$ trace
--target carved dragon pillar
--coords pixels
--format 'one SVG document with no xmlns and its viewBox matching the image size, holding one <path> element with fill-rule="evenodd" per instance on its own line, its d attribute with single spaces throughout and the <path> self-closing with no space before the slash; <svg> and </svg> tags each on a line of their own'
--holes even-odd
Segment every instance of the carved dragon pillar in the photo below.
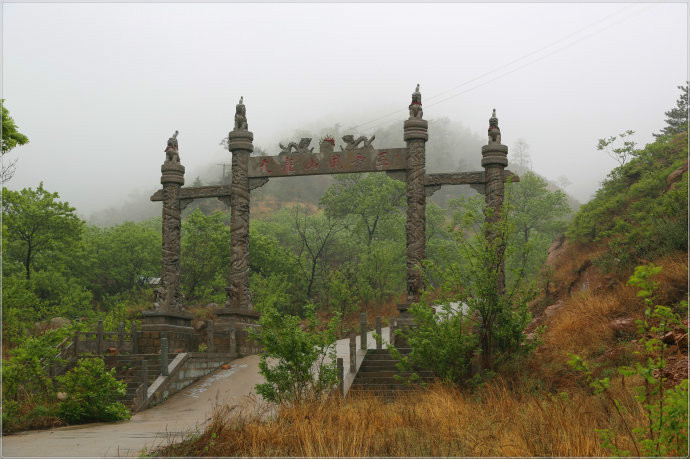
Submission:
<svg viewBox="0 0 690 459">
<path fill-rule="evenodd" d="M 165 151 L 166 159 L 161 168 L 161 183 L 163 187 L 162 236 L 162 251 L 161 284 L 157 296 L 156 309 L 168 311 L 182 311 L 184 299 L 180 291 L 180 252 L 181 222 L 180 189 L 184 182 L 185 167 L 180 164 L 177 136 L 177 130 L 169 140 Z"/>
<path fill-rule="evenodd" d="M 249 285 L 249 195 L 248 165 L 249 157 L 253 149 L 253 133 L 248 130 L 245 108 L 242 97 L 236 107 L 235 124 L 234 129 L 229 134 L 228 147 L 232 154 L 231 210 L 231 262 L 230 285 L 226 290 L 228 295 L 227 307 L 247 310 L 251 310 L 251 296 Z"/>
<path fill-rule="evenodd" d="M 425 145 L 428 138 L 428 122 L 423 118 L 421 95 L 418 84 L 412 96 L 412 101 L 409 107 L 410 116 L 404 123 L 404 139 L 407 145 L 408 168 L 407 173 L 407 213 L 406 232 L 407 254 L 407 303 L 399 306 L 401 317 L 408 317 L 407 310 L 411 304 L 420 301 L 423 288 L 423 281 L 421 265 L 426 256 L 425 251 L 425 208 L 426 200 L 424 183 L 425 175 Z"/>
<path fill-rule="evenodd" d="M 501 135 L 495 108 L 489 121 L 488 138 L 488 144 L 482 147 L 482 160 L 481 164 L 485 170 L 485 200 L 487 211 L 487 220 L 491 225 L 486 236 L 492 240 L 497 237 L 495 225 L 501 218 L 501 210 L 504 198 L 504 170 L 508 163 L 507 155 L 508 147 L 501 144 Z M 497 288 L 500 294 L 505 291 L 505 267 L 504 263 L 505 247 L 505 240 L 498 243 L 497 249 L 498 273 Z"/>
<path fill-rule="evenodd" d="M 170 349 L 181 349 L 185 352 L 196 350 L 198 346 L 198 338 L 190 324 L 193 316 L 184 310 L 184 298 L 180 289 L 181 211 L 184 206 L 180 199 L 180 189 L 184 183 L 185 168 L 180 163 L 177 137 L 178 131 L 169 140 L 165 150 L 166 159 L 161 168 L 162 200 L 163 204 L 162 217 L 162 249 L 161 284 L 156 290 L 156 297 L 153 310 L 142 311 L 142 330 L 148 333 L 147 337 L 140 336 L 137 343 L 138 351 L 144 353 L 154 353 L 160 350 L 161 339 L 166 333 L 170 337 Z"/>
</svg>

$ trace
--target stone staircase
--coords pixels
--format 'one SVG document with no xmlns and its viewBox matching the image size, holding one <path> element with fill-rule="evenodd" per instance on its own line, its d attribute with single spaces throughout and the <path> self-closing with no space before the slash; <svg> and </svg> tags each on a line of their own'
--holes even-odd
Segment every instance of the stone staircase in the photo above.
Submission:
<svg viewBox="0 0 690 459">
<path fill-rule="evenodd" d="M 134 412 L 138 411 L 140 404 L 146 396 L 146 390 L 156 379 L 161 372 L 160 363 L 160 356 L 155 354 L 141 354 L 137 355 L 119 356 L 115 358 L 111 357 L 106 357 L 106 363 L 109 368 L 116 368 L 115 377 L 119 380 L 125 382 L 127 386 L 127 394 L 119 400 Z M 176 354 L 169 354 L 169 362 L 175 358 Z"/>
<path fill-rule="evenodd" d="M 393 358 L 387 349 L 370 349 L 366 354 L 347 394 L 357 395 L 364 393 L 371 393 L 388 398 L 394 398 L 398 393 L 421 389 L 421 385 L 406 383 L 407 379 L 413 372 L 399 370 L 395 365 L 400 361 Z M 415 371 L 420 376 L 418 383 L 431 383 L 434 379 L 433 372 L 426 370 Z M 408 354 L 411 349 L 398 349 L 403 355 Z M 396 374 L 404 379 L 395 378 Z"/>
</svg>

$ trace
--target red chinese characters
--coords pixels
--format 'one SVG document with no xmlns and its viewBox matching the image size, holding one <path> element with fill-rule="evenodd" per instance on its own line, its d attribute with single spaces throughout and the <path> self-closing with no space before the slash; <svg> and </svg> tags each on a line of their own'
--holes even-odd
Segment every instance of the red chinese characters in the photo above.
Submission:
<svg viewBox="0 0 690 459">
<path fill-rule="evenodd" d="M 343 167 L 340 159 L 340 155 L 338 154 L 334 154 L 330 157 L 329 166 L 332 169 L 342 169 Z"/>
<path fill-rule="evenodd" d="M 387 156 L 388 152 L 384 151 L 377 153 L 376 160 L 376 167 L 382 167 L 387 166 L 389 165 Z"/>
<path fill-rule="evenodd" d="M 294 158 L 290 157 L 286 157 L 285 160 L 282 170 L 286 173 L 294 172 Z"/>
<path fill-rule="evenodd" d="M 311 157 L 309 161 L 310 162 L 305 162 L 304 165 L 305 170 L 309 170 L 318 169 L 319 163 L 314 160 L 314 157 Z"/>
<path fill-rule="evenodd" d="M 355 157 L 352 160 L 352 166 L 355 167 L 359 167 L 366 159 L 367 158 L 359 153 L 357 153 Z"/>
<path fill-rule="evenodd" d="M 263 173 L 270 174 L 271 174 L 271 170 L 269 168 L 269 164 L 268 160 L 264 158 L 261 162 L 259 166 L 259 171 Z"/>
</svg>

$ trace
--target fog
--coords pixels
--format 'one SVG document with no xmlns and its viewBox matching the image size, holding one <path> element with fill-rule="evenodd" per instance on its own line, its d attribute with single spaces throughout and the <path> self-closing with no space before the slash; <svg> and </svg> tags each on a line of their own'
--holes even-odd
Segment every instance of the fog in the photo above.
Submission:
<svg viewBox="0 0 690 459">
<path fill-rule="evenodd" d="M 292 140 L 299 129 L 314 132 L 339 124 L 342 131 L 369 133 L 398 124 L 401 131 L 397 145 L 381 145 L 378 135 L 374 147 L 403 146 L 402 125 L 414 86 L 420 83 L 426 120 L 449 120 L 485 142 L 491 109 L 496 108 L 504 144 L 510 147 L 520 138 L 528 143 L 533 170 L 550 179 L 565 175 L 572 184 L 565 190 L 583 203 L 589 199 L 616 162 L 595 148 L 598 139 L 632 129 L 639 145 L 647 144 L 664 125 L 664 112 L 672 108 L 687 77 L 687 3 L 477 4 L 343 3 L 327 4 L 254 4 L 220 3 L 192 4 L 83 4 L 4 4 L 3 9 L 2 96 L 19 129 L 31 142 L 10 152 L 10 159 L 18 158 L 16 175 L 5 185 L 12 189 L 37 186 L 41 182 L 87 217 L 160 188 L 160 170 L 168 137 L 178 129 L 181 159 L 189 186 L 197 175 L 221 174 L 219 163 L 230 163 L 230 154 L 218 144 L 233 126 L 235 103 L 243 96 L 255 145 L 277 155 L 279 141 Z M 480 157 L 480 150 L 456 154 Z"/>
</svg>

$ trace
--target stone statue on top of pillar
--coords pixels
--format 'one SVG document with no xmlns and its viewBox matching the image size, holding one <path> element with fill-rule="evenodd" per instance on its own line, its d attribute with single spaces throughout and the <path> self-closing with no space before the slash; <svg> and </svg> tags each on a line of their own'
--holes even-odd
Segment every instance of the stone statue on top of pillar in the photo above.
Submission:
<svg viewBox="0 0 690 459">
<path fill-rule="evenodd" d="M 418 83 L 415 90 L 412 94 L 412 100 L 410 106 L 409 104 L 409 109 L 410 115 L 409 119 L 422 119 L 423 117 L 422 103 L 421 100 L 420 86 Z"/>
</svg>

